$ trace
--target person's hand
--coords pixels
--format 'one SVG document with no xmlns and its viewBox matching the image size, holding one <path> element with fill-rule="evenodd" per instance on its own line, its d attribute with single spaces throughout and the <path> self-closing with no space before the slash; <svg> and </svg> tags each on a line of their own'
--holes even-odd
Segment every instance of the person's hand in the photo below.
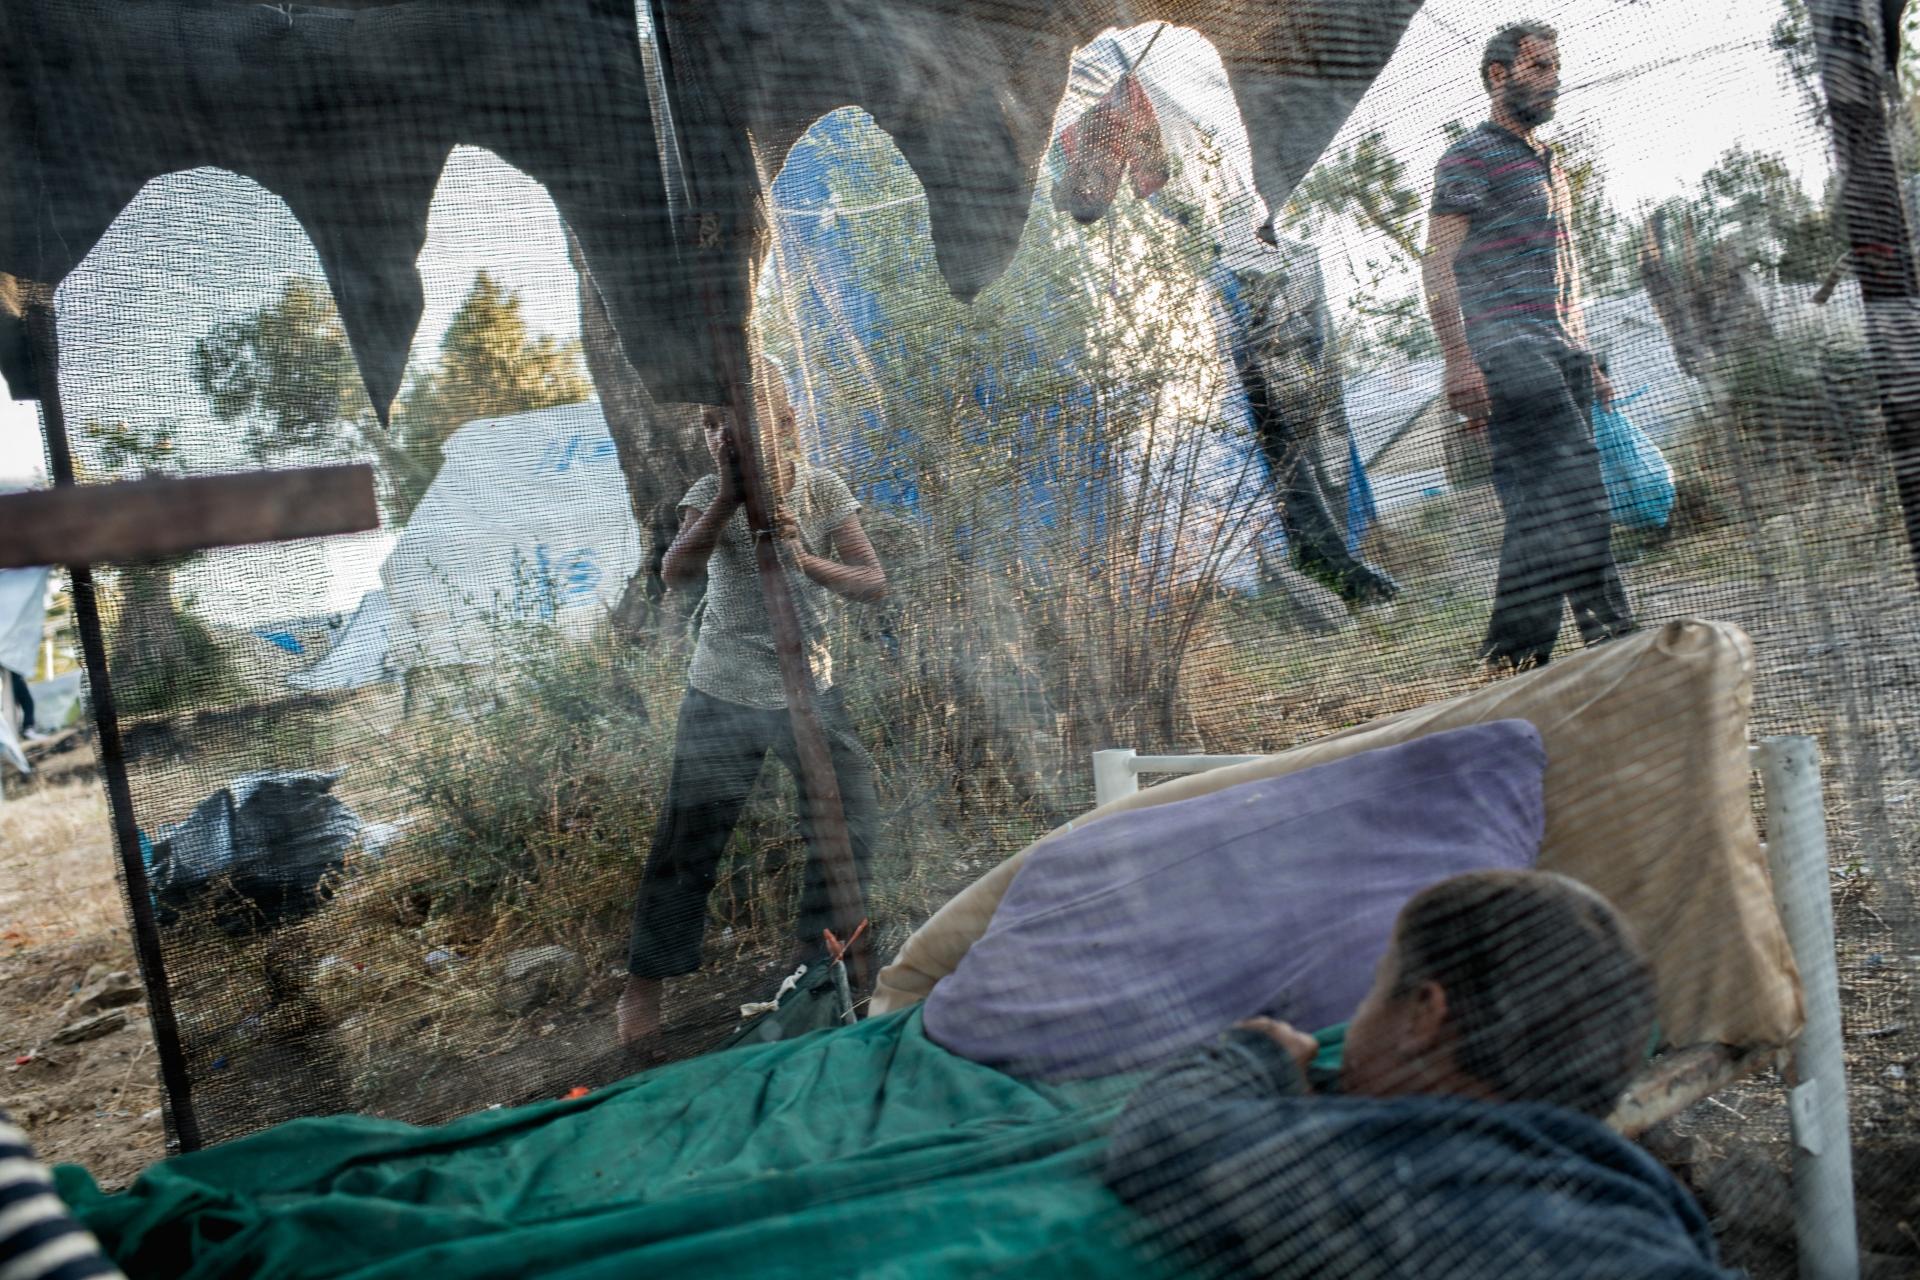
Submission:
<svg viewBox="0 0 1920 1280">
<path fill-rule="evenodd" d="M 777 506 L 774 515 L 774 530 L 777 538 L 792 544 L 792 549 L 797 553 L 804 550 L 800 527 L 796 518 L 785 505 Z"/>
<path fill-rule="evenodd" d="M 1609 407 L 1613 398 L 1613 391 L 1608 374 L 1596 364 L 1592 373 L 1594 402 L 1601 410 Z"/>
<path fill-rule="evenodd" d="M 709 452 L 715 464 L 718 487 L 716 500 L 731 507 L 738 504 L 742 498 L 739 468 L 739 458 L 735 435 L 727 411 L 719 406 L 707 409 L 703 419 L 703 431 Z"/>
<path fill-rule="evenodd" d="M 1444 382 L 1444 388 L 1449 406 L 1476 427 L 1486 421 L 1490 411 L 1490 401 L 1484 374 L 1470 358 L 1457 358 L 1447 361 Z"/>
<path fill-rule="evenodd" d="M 1304 1078 L 1319 1049 L 1318 1043 L 1314 1037 L 1295 1028 L 1286 1022 L 1266 1017 L 1257 1017 L 1238 1022 L 1235 1027 L 1261 1032 L 1286 1052 L 1295 1062 Z"/>
</svg>

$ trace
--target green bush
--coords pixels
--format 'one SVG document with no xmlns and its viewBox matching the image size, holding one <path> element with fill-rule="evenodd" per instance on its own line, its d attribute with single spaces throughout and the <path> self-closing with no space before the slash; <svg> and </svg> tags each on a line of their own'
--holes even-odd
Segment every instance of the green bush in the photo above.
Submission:
<svg viewBox="0 0 1920 1280">
<path fill-rule="evenodd" d="M 568 882 L 603 862 L 625 862 L 650 831 L 671 748 L 673 706 L 658 656 L 603 632 L 585 640 L 570 640 L 550 628 L 520 626 L 503 662 L 441 669 L 415 686 L 416 707 L 407 724 L 397 780 L 415 803 L 417 832 L 410 842 L 430 853 L 446 886 L 491 898 L 511 885 L 539 879 L 558 859 L 566 863 Z"/>
</svg>

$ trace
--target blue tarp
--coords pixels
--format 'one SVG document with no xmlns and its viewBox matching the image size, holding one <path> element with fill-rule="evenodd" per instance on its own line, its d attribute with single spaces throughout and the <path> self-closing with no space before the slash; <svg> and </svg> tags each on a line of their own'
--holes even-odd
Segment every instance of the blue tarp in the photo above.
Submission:
<svg viewBox="0 0 1920 1280">
<path fill-rule="evenodd" d="M 1350 554 L 1358 554 L 1360 544 L 1367 530 L 1377 518 L 1378 512 L 1373 492 L 1354 437 L 1350 434 L 1348 439 L 1349 461 L 1345 539 L 1346 548 Z"/>
<path fill-rule="evenodd" d="M 260 638 L 290 654 L 302 655 L 305 651 L 301 641 L 289 631 L 261 629 L 254 632 Z"/>
<path fill-rule="evenodd" d="M 824 117 L 794 146 L 771 189 L 775 232 L 769 302 L 793 335 L 808 377 L 788 376 L 794 404 L 815 427 L 815 458 L 845 475 L 866 504 L 921 516 L 925 445 L 914 434 L 914 421 L 950 421 L 957 409 L 972 408 L 974 442 L 1022 454 L 1018 483 L 999 497 L 991 532 L 1013 532 L 1015 546 L 1028 547 L 1064 519 L 1085 530 L 1089 546 L 1099 543 L 1110 485 L 1131 483 L 1131 459 L 1102 441 L 1093 388 L 1074 379 L 1083 352 L 1075 346 L 1064 299 L 1041 296 L 1022 301 L 1034 311 L 1019 340 L 987 355 L 970 376 L 969 405 L 956 405 L 952 372 L 935 366 L 906 367 L 916 356 L 901 333 L 893 332 L 860 252 L 861 219 L 905 206 L 909 235 L 891 241 L 899 255 L 883 267 L 896 280 L 933 271 L 924 200 L 895 194 L 912 186 L 863 176 L 903 162 L 870 117 L 850 108 Z M 1200 450 L 1192 465 L 1199 505 L 1248 531 L 1223 573 L 1224 586 L 1250 590 L 1258 585 L 1261 561 L 1283 562 L 1287 543 L 1271 505 L 1277 501 L 1273 474 L 1254 432 L 1252 410 L 1234 372 L 1234 359 L 1246 343 L 1247 316 L 1237 273 L 1216 262 L 1203 275 L 1220 362 L 1216 411 L 1210 421 L 1198 421 L 1179 447 Z M 1348 496 L 1345 541 L 1355 546 L 1373 514 L 1370 488 L 1353 454 L 1358 490 Z M 860 386 L 873 388 L 858 404 L 828 404 L 829 387 Z M 1113 288 L 1088 257 L 1080 286 L 1089 292 Z M 1147 529 L 1141 554 L 1152 554 L 1181 535 L 1169 528 L 1164 539 Z M 1018 383 L 1059 379 L 1044 397 L 1019 396 Z M 971 529 L 956 534 L 962 556 L 975 552 Z M 847 190 L 875 191 L 854 203 Z"/>
</svg>

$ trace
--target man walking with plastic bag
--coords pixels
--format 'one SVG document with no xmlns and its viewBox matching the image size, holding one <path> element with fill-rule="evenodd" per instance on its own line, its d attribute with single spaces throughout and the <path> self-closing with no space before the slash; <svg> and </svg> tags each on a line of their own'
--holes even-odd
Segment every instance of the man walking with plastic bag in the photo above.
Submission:
<svg viewBox="0 0 1920 1280">
<path fill-rule="evenodd" d="M 1589 415 L 1594 403 L 1606 404 L 1611 393 L 1587 346 L 1577 291 L 1569 184 L 1551 148 L 1534 140 L 1534 130 L 1552 117 L 1558 96 L 1559 61 L 1555 31 L 1541 24 L 1513 24 L 1496 33 L 1483 54 L 1481 76 L 1490 100 L 1490 119 L 1452 145 L 1438 163 L 1424 276 L 1429 311 L 1445 358 L 1447 399 L 1455 410 L 1489 431 L 1495 484 L 1506 518 L 1492 615 L 1480 657 L 1495 666 L 1523 669 L 1547 662 L 1557 639 L 1565 599 L 1587 644 L 1631 631 L 1633 623 L 1612 551 L 1609 503 Z"/>
</svg>

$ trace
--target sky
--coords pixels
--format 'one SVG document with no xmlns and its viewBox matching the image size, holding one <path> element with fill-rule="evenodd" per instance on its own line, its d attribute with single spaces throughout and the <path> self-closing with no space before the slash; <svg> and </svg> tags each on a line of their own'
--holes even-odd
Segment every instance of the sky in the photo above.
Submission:
<svg viewBox="0 0 1920 1280">
<path fill-rule="evenodd" d="M 1784 152 L 1803 181 L 1824 182 L 1827 159 L 1824 139 L 1802 119 L 1804 108 L 1767 40 L 1782 7 L 1776 0 L 1577 0 L 1515 5 L 1497 0 L 1430 0 L 1416 15 L 1392 62 L 1346 125 L 1344 138 L 1380 127 L 1413 172 L 1428 176 L 1445 143 L 1439 129 L 1449 120 L 1483 120 L 1487 103 L 1478 79 L 1479 55 L 1487 37 L 1504 21 L 1520 14 L 1558 27 L 1563 84 L 1557 120 L 1542 135 L 1573 129 L 1591 134 L 1602 158 L 1611 197 L 1623 211 L 1685 191 L 1730 145 Z"/>
<path fill-rule="evenodd" d="M 172 418 L 197 469 L 218 470 L 251 465 L 234 445 L 236 430 L 213 422 L 187 374 L 192 342 L 216 322 L 268 303 L 289 274 L 321 275 L 311 247 L 280 201 L 247 179 L 208 169 L 158 178 L 141 193 L 58 291 L 69 421 Z M 1562 0 L 1528 5 L 1526 15 L 1558 25 L 1565 89 L 1555 127 L 1587 132 L 1602 157 L 1610 196 L 1622 211 L 1684 191 L 1733 144 L 1781 152 L 1815 191 L 1826 180 L 1826 149 L 1765 40 L 1780 8 L 1770 0 Z M 428 300 L 412 359 L 427 360 L 476 272 L 484 268 L 521 294 L 532 327 L 564 337 L 577 335 L 575 283 L 553 205 L 541 187 L 489 153 L 462 148 L 450 159 L 432 207 L 427 244 L 419 261 Z M 1428 176 L 1443 147 L 1445 122 L 1484 118 L 1477 59 L 1487 34 L 1517 11 L 1489 0 L 1426 0 L 1393 59 L 1334 144 L 1378 128 L 1415 175 Z M 320 544 L 217 553 L 184 579 L 200 611 L 225 621 L 256 622 L 346 610 L 376 579 L 383 538 L 363 538 L 329 548 Z M 42 470 L 37 407 L 0 401 L 0 488 L 32 482 Z M 1335 294 L 1341 265 L 1365 258 L 1366 242 L 1323 244 Z"/>
</svg>

